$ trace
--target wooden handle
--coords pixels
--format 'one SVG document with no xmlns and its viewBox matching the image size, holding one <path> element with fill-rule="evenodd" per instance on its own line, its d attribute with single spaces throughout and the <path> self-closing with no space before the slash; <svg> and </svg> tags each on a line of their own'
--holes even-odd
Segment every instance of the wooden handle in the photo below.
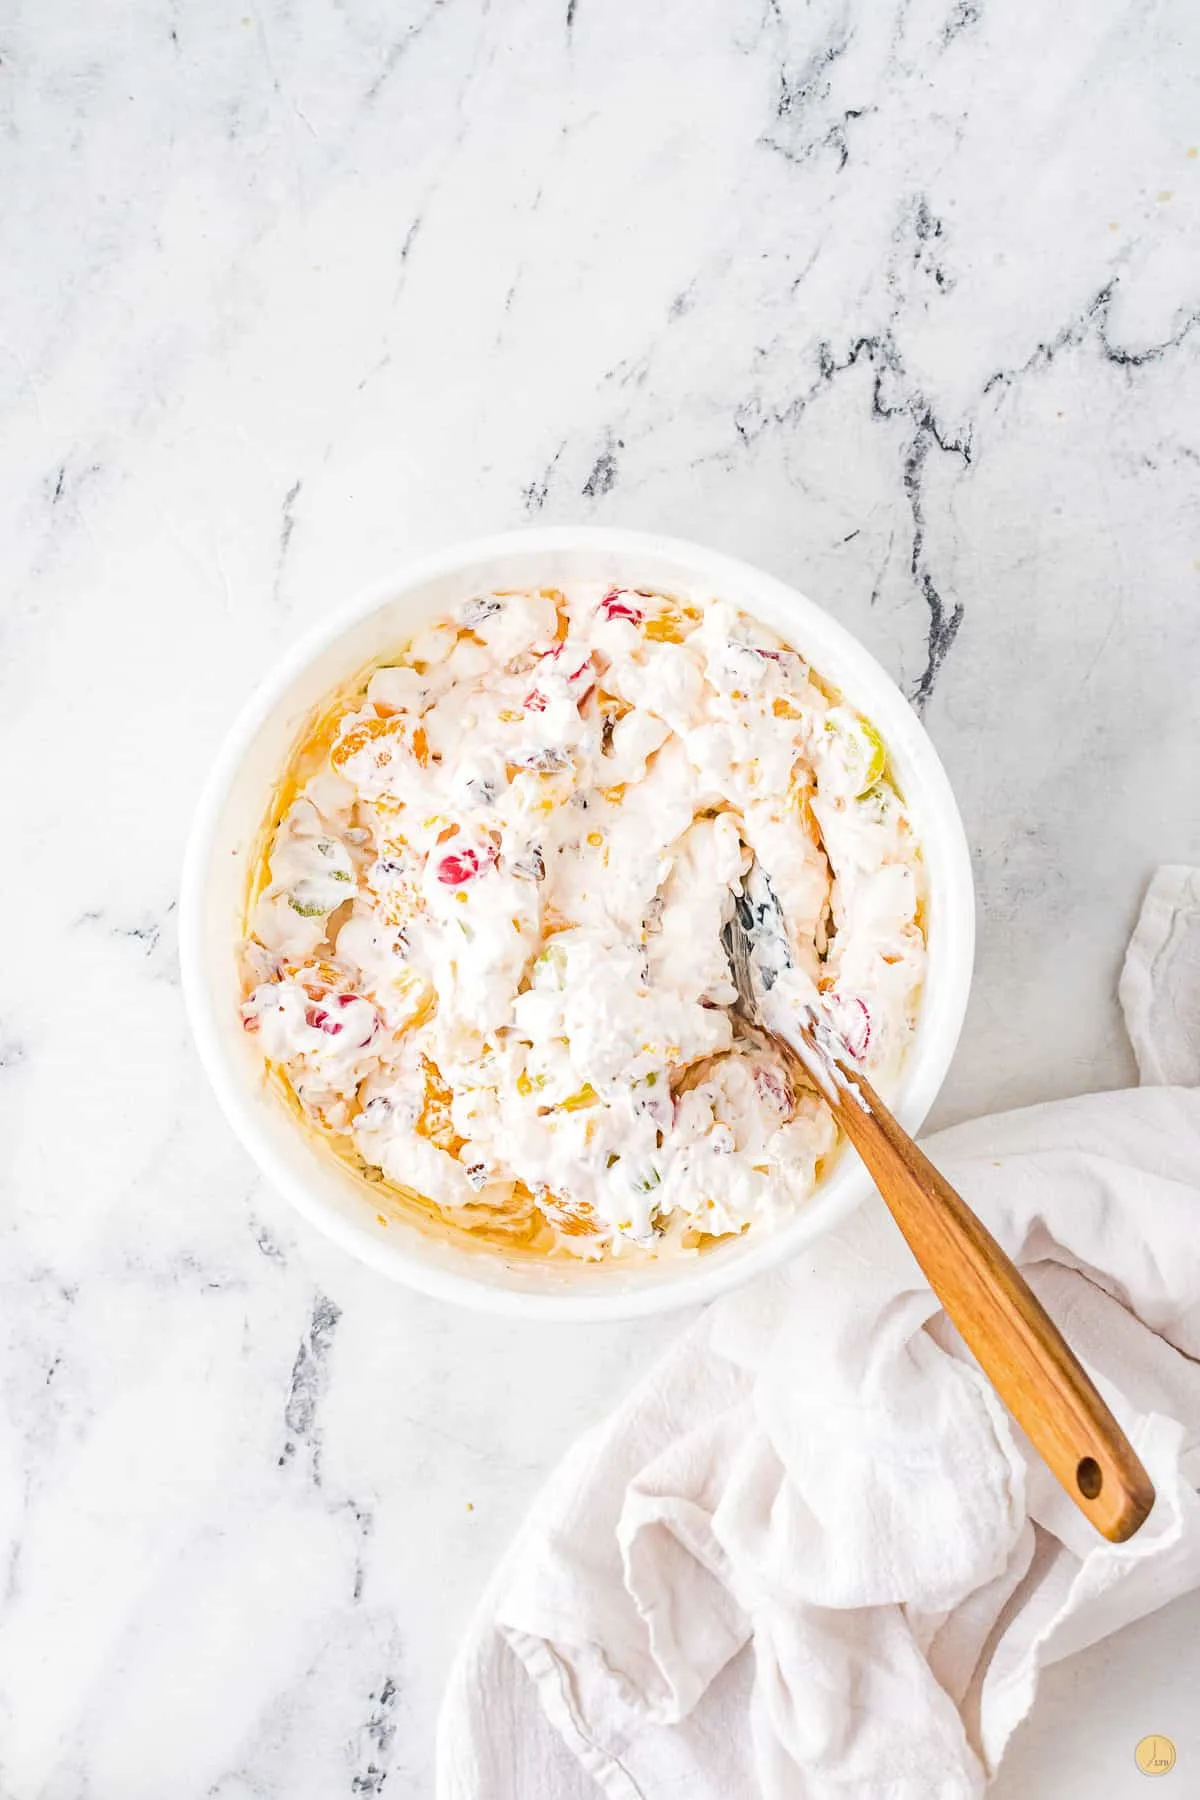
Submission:
<svg viewBox="0 0 1200 1800">
<path fill-rule="evenodd" d="M 839 1065 L 839 1073 L 861 1094 L 865 1107 L 839 1086 L 836 1113 L 945 1310 L 1007 1407 L 1072 1500 L 1103 1536 L 1120 1543 L 1134 1534 L 1147 1517 L 1155 1498 L 1152 1483 L 1121 1428 L 1061 1334 L 1012 1262 L 956 1191 L 930 1163 L 857 1071 Z"/>
</svg>

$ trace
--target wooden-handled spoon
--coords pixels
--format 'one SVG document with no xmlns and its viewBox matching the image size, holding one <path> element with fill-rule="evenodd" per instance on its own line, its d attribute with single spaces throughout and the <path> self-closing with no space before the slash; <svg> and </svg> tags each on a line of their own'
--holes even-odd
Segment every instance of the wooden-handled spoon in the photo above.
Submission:
<svg viewBox="0 0 1200 1800">
<path fill-rule="evenodd" d="M 1123 1431 L 1067 1343 L 1013 1263 L 954 1188 L 927 1159 L 857 1069 L 844 1060 L 831 1034 L 813 1022 L 799 1028 L 804 1053 L 765 1026 L 755 999 L 744 919 L 726 927 L 726 943 L 739 998 L 735 1009 L 752 1028 L 769 1039 L 785 1063 L 824 1092 L 845 1135 L 857 1151 L 946 1312 L 1006 1406 L 1072 1500 L 1101 1534 L 1115 1543 L 1129 1539 L 1143 1523 L 1154 1503 L 1154 1487 Z"/>
</svg>

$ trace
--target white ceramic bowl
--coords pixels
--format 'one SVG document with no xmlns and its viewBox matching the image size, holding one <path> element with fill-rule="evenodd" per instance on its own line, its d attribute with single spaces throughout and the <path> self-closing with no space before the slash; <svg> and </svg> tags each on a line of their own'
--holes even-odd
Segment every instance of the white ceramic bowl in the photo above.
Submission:
<svg viewBox="0 0 1200 1800">
<path fill-rule="evenodd" d="M 872 657 L 828 614 L 774 577 L 696 545 L 649 535 L 599 529 L 533 529 L 458 547 L 416 562 L 365 592 L 305 637 L 260 686 L 229 734 L 201 800 L 187 852 L 180 905 L 181 959 L 186 1002 L 200 1055 L 228 1119 L 257 1164 L 306 1219 L 377 1270 L 431 1294 L 502 1314 L 595 1320 L 646 1314 L 705 1300 L 785 1260 L 852 1210 L 870 1189 L 869 1179 L 851 1151 L 840 1155 L 808 1203 L 781 1228 L 747 1235 L 695 1258 L 640 1264 L 534 1260 L 450 1237 L 432 1223 L 379 1220 L 368 1190 L 307 1133 L 264 1077 L 258 1050 L 241 1028 L 235 950 L 241 927 L 248 863 L 273 791 L 309 709 L 379 653 L 404 642 L 426 621 L 478 590 L 589 581 L 716 594 L 775 628 L 880 729 L 924 852 L 928 877 L 928 971 L 918 1028 L 894 1108 L 911 1131 L 921 1124 L 939 1089 L 957 1042 L 970 984 L 974 934 L 973 886 L 964 832 L 946 775 L 915 713 Z"/>
</svg>

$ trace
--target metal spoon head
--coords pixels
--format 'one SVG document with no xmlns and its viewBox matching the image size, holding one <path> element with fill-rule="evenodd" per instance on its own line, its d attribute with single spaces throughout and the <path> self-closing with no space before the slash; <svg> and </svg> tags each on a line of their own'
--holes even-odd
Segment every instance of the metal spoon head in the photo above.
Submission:
<svg viewBox="0 0 1200 1800">
<path fill-rule="evenodd" d="M 757 1025 L 762 1025 L 762 996 L 770 990 L 778 976 L 792 961 L 782 910 L 771 883 L 758 861 L 753 858 L 741 882 L 741 892 L 734 895 L 733 910 L 721 933 L 738 999 L 735 1009 L 743 1018 Z"/>
<path fill-rule="evenodd" d="M 762 1001 L 783 971 L 793 964 L 780 904 L 767 876 L 755 858 L 751 863 L 721 934 L 737 998 L 730 1010 L 743 1028 L 741 1033 L 781 1060 L 794 1078 L 794 1085 L 815 1088 L 833 1104 L 837 1104 L 836 1056 L 840 1046 L 830 1038 L 828 1026 L 813 1014 L 803 1013 L 792 1021 L 795 1043 L 765 1022 Z"/>
<path fill-rule="evenodd" d="M 731 1009 L 747 1022 L 756 1025 L 760 1024 L 761 1018 L 759 1003 L 755 988 L 751 934 L 753 915 L 744 897 L 740 896 L 735 899 L 734 909 L 722 929 L 722 941 L 737 997 Z"/>
</svg>

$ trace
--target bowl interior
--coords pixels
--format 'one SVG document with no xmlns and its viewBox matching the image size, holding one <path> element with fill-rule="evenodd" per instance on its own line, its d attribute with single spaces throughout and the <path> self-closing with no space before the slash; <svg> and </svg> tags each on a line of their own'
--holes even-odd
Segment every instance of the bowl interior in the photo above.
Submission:
<svg viewBox="0 0 1200 1800">
<path fill-rule="evenodd" d="M 779 1261 L 846 1214 L 870 1188 L 855 1156 L 839 1156 L 805 1207 L 780 1228 L 668 1261 L 589 1264 L 570 1258 L 527 1258 L 450 1235 L 434 1222 L 379 1207 L 371 1191 L 298 1124 L 296 1116 L 266 1079 L 253 1043 L 240 1028 L 235 946 L 240 933 L 248 872 L 272 792 L 310 710 L 374 657 L 400 646 L 427 621 L 474 593 L 492 588 L 597 581 L 689 592 L 700 601 L 718 595 L 777 629 L 881 731 L 924 852 L 927 877 L 928 971 L 920 1018 L 894 1109 L 914 1131 L 933 1101 L 953 1051 L 965 1007 L 973 947 L 973 898 L 965 839 L 946 777 L 916 716 L 878 665 L 830 616 L 766 574 L 693 546 L 635 534 L 575 531 L 528 532 L 429 560 L 363 597 L 304 642 L 255 696 L 228 740 L 197 817 L 184 878 L 181 937 L 185 987 L 198 1047 L 229 1119 L 258 1163 L 301 1212 L 359 1257 L 421 1289 L 499 1311 L 592 1318 L 626 1316 L 701 1300 Z"/>
</svg>

